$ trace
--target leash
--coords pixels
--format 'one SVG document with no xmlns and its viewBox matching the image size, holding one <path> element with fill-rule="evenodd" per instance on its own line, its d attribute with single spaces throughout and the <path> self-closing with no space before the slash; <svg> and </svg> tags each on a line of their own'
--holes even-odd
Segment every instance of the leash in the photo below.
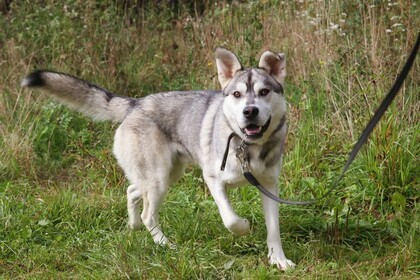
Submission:
<svg viewBox="0 0 420 280">
<path fill-rule="evenodd" d="M 415 60 L 419 47 L 420 35 L 418 35 L 416 42 L 402 70 L 391 89 L 384 99 L 363 131 L 357 142 L 354 146 L 340 175 L 334 182 L 329 191 L 323 195 L 320 199 L 316 199 L 308 201 L 293 201 L 280 198 L 273 194 L 260 184 L 260 183 L 251 172 L 249 166 L 249 157 L 247 147 L 248 149 L 247 143 L 242 139 L 239 145 L 236 149 L 236 156 L 240 162 L 243 175 L 251 185 L 255 186 L 260 192 L 279 203 L 294 205 L 307 205 L 312 204 L 321 200 L 328 196 L 331 192 L 337 188 L 344 175 L 360 150 L 362 146 L 367 140 L 374 128 L 396 96 L 409 72 Z M 225 167 L 229 151 L 230 142 L 234 136 L 239 136 L 234 132 L 228 136 L 227 145 L 222 162 L 221 171 L 225 170 Z"/>
</svg>

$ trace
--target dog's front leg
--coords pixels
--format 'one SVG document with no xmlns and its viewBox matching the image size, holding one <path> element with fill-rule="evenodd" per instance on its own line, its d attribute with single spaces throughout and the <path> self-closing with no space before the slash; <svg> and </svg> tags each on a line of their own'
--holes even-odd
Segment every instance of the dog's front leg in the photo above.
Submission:
<svg viewBox="0 0 420 280">
<path fill-rule="evenodd" d="M 263 194 L 261 194 L 262 198 L 262 202 L 264 213 L 267 230 L 267 239 L 268 253 L 269 263 L 275 265 L 280 269 L 285 270 L 294 267 L 295 265 L 294 263 L 286 258 L 283 250 L 280 237 L 279 216 L 279 206 L 277 202 L 271 199 Z M 278 194 L 277 182 L 268 185 L 267 188 L 269 191 L 277 196 Z"/>
<path fill-rule="evenodd" d="M 250 231 L 250 225 L 248 220 L 240 217 L 235 213 L 230 202 L 226 192 L 225 185 L 217 179 L 213 177 L 206 177 L 205 175 L 205 180 L 213 197 L 215 201 L 224 224 L 227 229 L 236 235 L 242 236 L 248 234 Z"/>
</svg>

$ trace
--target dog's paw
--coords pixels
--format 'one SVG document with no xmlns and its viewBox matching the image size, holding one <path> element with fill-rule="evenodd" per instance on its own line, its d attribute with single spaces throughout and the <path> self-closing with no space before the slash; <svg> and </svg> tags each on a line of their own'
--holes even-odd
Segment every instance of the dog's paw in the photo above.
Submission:
<svg viewBox="0 0 420 280">
<path fill-rule="evenodd" d="M 246 235 L 250 233 L 250 224 L 248 220 L 246 219 L 240 218 L 238 217 L 237 219 L 233 220 L 228 223 L 225 224 L 226 228 L 234 234 L 240 236 Z"/>
<path fill-rule="evenodd" d="M 172 250 L 176 250 L 177 249 L 177 245 L 176 244 L 171 242 L 170 240 L 167 244 L 168 248 Z"/>
<path fill-rule="evenodd" d="M 296 265 L 291 261 L 285 258 L 281 258 L 273 256 L 269 256 L 269 264 L 274 265 L 276 265 L 279 269 L 284 271 L 286 270 L 293 269 Z"/>
<path fill-rule="evenodd" d="M 135 231 L 135 230 L 139 230 L 141 226 L 141 223 L 129 223 L 128 225 L 129 229 Z"/>
<path fill-rule="evenodd" d="M 165 237 L 162 239 L 158 240 L 154 240 L 155 243 L 163 247 L 166 247 L 172 250 L 176 250 L 177 248 L 176 244 L 172 242 Z"/>
<path fill-rule="evenodd" d="M 128 223 L 128 227 L 132 230 L 137 230 L 141 228 L 142 224 L 142 222 L 139 215 L 135 213 L 130 215 L 129 214 Z"/>
</svg>

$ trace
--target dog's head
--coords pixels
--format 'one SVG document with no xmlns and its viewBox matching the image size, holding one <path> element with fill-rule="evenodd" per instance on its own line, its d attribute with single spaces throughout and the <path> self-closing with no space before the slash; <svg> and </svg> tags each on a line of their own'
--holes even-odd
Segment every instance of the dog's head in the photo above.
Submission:
<svg viewBox="0 0 420 280">
<path fill-rule="evenodd" d="M 232 129 L 243 139 L 251 143 L 263 143 L 280 124 L 281 120 L 286 112 L 286 102 L 283 96 L 283 87 L 286 74 L 285 66 L 286 62 L 285 55 L 267 51 L 262 54 L 257 68 L 244 69 L 236 56 L 231 52 L 225 49 L 219 48 L 216 51 L 216 61 L 219 81 L 225 98 L 223 106 L 223 111 Z"/>
</svg>

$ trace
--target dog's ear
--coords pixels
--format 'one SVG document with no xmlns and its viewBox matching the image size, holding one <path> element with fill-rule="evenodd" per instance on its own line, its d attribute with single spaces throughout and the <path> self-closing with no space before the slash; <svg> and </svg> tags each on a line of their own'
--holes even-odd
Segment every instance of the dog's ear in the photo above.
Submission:
<svg viewBox="0 0 420 280">
<path fill-rule="evenodd" d="M 242 69 L 242 65 L 241 65 L 239 60 L 236 55 L 229 51 L 225 49 L 221 48 L 217 48 L 215 52 L 217 68 L 218 72 L 218 78 L 222 88 L 222 90 L 225 88 L 236 72 Z"/>
<path fill-rule="evenodd" d="M 260 58 L 259 64 L 259 68 L 263 69 L 274 78 L 278 82 L 283 86 L 284 84 L 284 80 L 286 76 L 286 55 L 283 53 L 274 53 L 269 51 L 265 51 Z"/>
</svg>

